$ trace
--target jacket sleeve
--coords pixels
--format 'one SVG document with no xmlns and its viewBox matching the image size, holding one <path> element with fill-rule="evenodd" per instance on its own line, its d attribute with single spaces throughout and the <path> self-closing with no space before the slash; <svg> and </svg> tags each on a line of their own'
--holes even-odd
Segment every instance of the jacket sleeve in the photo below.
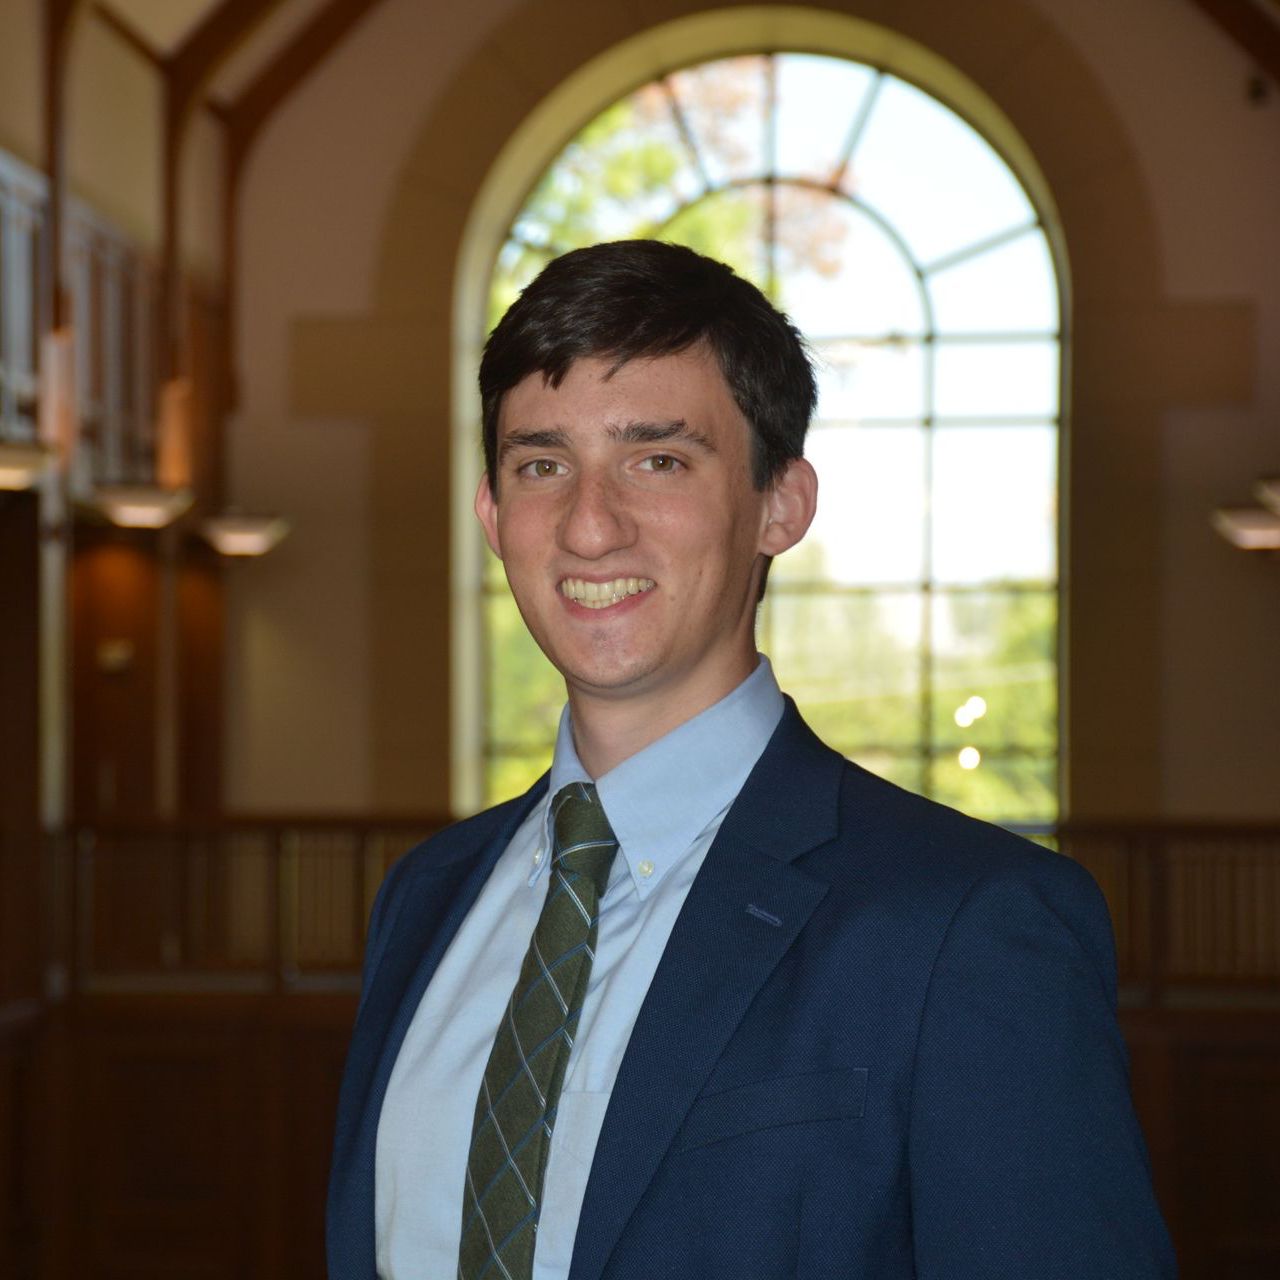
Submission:
<svg viewBox="0 0 1280 1280">
<path fill-rule="evenodd" d="M 1152 1191 L 1145 1146 L 1130 1098 L 1126 1051 L 1116 1022 L 1114 949 L 1106 905 L 1089 875 L 1065 859 L 1045 854 L 1043 868 L 1009 870 L 974 883 L 954 914 L 938 953 L 922 1015 L 913 1074 L 909 1140 L 913 1234 L 918 1280 L 1168 1280 L 1177 1274 L 1173 1251 Z"/>
</svg>

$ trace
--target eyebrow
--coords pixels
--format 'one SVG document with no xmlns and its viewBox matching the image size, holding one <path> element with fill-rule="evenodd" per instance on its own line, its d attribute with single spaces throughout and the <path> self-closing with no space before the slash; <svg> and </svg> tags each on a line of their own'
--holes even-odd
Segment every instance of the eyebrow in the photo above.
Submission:
<svg viewBox="0 0 1280 1280">
<path fill-rule="evenodd" d="M 686 420 L 678 419 L 665 422 L 635 420 L 622 424 L 611 424 L 605 429 L 609 438 L 619 443 L 630 444 L 656 444 L 677 441 L 690 444 L 708 454 L 714 454 L 718 451 L 712 440 L 702 432 L 690 427 Z M 504 436 L 499 447 L 499 460 L 503 459 L 515 449 L 551 449 L 568 448 L 571 443 L 566 432 L 559 428 L 512 431 Z"/>
<path fill-rule="evenodd" d="M 568 446 L 568 437 L 562 429 L 512 431 L 502 438 L 499 449 L 499 460 L 503 459 L 514 450 L 525 448 L 536 449 L 563 448 Z"/>
<path fill-rule="evenodd" d="M 643 443 L 652 444 L 679 441 L 690 444 L 710 454 L 717 453 L 715 445 L 707 435 L 689 426 L 683 418 L 666 422 L 633 421 L 622 425 L 612 425 L 606 429 L 611 438 L 622 443 Z"/>
</svg>

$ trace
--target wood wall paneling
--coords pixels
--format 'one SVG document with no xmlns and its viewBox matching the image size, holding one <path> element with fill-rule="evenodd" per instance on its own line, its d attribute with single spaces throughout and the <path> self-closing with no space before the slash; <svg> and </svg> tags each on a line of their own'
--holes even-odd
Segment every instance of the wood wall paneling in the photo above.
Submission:
<svg viewBox="0 0 1280 1280">
<path fill-rule="evenodd" d="M 193 535 L 184 542 L 177 578 L 178 714 L 178 796 L 180 812 L 189 817 L 210 817 L 221 811 L 222 793 L 224 622 L 224 569 L 215 551 Z"/>
<path fill-rule="evenodd" d="M 41 1021 L 37 1017 L 17 1025 L 11 1022 L 0 1027 L 0 1274 L 19 1280 L 37 1277 L 40 1251 L 42 1171 L 40 1160 L 38 1055 L 41 1030 Z"/>
<path fill-rule="evenodd" d="M 1200 1275 L 1245 1280 L 1273 1280 L 1280 1272 L 1280 1087 L 1275 1046 L 1258 1043 L 1228 1044 L 1211 1042 L 1180 1047 L 1173 1062 L 1174 1113 L 1178 1118 L 1178 1152 L 1175 1201 L 1185 1268 Z"/>
<path fill-rule="evenodd" d="M 36 908 L 39 901 L 38 812 L 39 707 L 38 698 L 38 506 L 35 494 L 0 492 L 0 641 L 0 1006 L 7 1000 L 31 997 L 39 990 L 40 943 Z"/>
<path fill-rule="evenodd" d="M 42 1025 L 41 978 L 44 944 L 38 801 L 39 720 L 38 575 L 39 525 L 38 501 L 34 494 L 0 491 L 0 716 L 0 1276 L 20 1278 L 37 1275 L 42 1172 L 37 1157 L 37 1130 L 42 1114 L 40 1077 L 37 1066 Z"/>
<path fill-rule="evenodd" d="M 213 1279 L 323 1276 L 323 1218 L 330 1141 L 354 998 L 342 997 L 103 997 L 84 1001 L 74 1034 L 75 1087 L 74 1276 Z"/>
<path fill-rule="evenodd" d="M 251 1152 L 253 1128 L 246 1104 L 253 1048 L 242 1028 L 220 1026 L 143 1024 L 92 1027 L 80 1038 L 75 1056 L 78 1150 L 76 1219 L 80 1235 L 80 1265 L 93 1276 L 227 1277 L 245 1272 L 248 1199 L 255 1167 Z"/>
<path fill-rule="evenodd" d="M 1269 1280 L 1280 1274 L 1280 1013 L 1275 1010 L 1190 1009 L 1126 1011 L 1121 1020 L 1130 1049 L 1133 1096 L 1147 1139 L 1158 1196 L 1178 1252 L 1182 1280 Z"/>
<path fill-rule="evenodd" d="M 76 529 L 72 568 L 73 736 L 72 783 L 73 809 L 78 820 L 91 821 L 118 816 L 150 816 L 156 810 L 157 688 L 161 572 L 150 531 L 130 531 L 84 525 Z"/>
<path fill-rule="evenodd" d="M 320 1277 L 324 1274 L 324 1213 L 334 1120 L 348 1040 L 348 1027 L 340 1022 L 336 1025 L 300 1027 L 285 1039 L 282 1078 L 286 1083 L 279 1182 L 281 1212 L 279 1246 L 280 1275 Z"/>
</svg>

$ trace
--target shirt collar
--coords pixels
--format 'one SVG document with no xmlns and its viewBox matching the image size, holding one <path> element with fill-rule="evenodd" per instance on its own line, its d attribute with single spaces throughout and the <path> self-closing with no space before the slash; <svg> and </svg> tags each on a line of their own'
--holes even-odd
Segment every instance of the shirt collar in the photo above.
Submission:
<svg viewBox="0 0 1280 1280">
<path fill-rule="evenodd" d="M 761 655 L 756 670 L 727 696 L 595 780 L 599 797 L 619 843 L 619 850 L 640 898 L 646 897 L 689 850 L 701 832 L 733 802 L 783 715 L 784 700 L 767 658 Z M 570 712 L 567 704 L 561 715 L 546 802 L 543 849 L 551 849 L 550 800 L 572 781 L 591 781 L 573 746 Z M 542 875 L 551 859 L 539 855 L 530 882 Z"/>
</svg>

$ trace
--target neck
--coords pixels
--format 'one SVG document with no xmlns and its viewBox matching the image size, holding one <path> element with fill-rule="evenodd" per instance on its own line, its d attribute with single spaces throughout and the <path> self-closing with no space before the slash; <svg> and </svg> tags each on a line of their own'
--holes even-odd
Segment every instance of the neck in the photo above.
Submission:
<svg viewBox="0 0 1280 1280">
<path fill-rule="evenodd" d="M 758 659 L 753 645 L 749 658 L 719 679 L 706 682 L 696 689 L 685 687 L 644 696 L 603 696 L 594 691 L 570 687 L 568 693 L 575 749 L 582 764 L 593 780 L 598 778 L 724 698 L 755 670 Z"/>
</svg>

